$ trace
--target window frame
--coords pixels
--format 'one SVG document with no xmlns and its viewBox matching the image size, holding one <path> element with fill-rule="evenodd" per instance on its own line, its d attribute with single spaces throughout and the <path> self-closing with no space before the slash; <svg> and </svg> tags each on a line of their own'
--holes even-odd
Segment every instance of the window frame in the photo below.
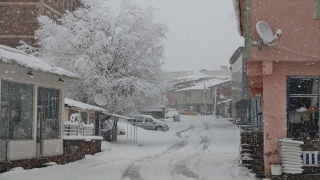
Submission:
<svg viewBox="0 0 320 180">
<path fill-rule="evenodd" d="M 50 117 L 49 118 L 46 116 L 48 111 L 45 109 L 43 109 L 43 115 L 44 113 L 43 122 L 43 130 L 42 128 L 43 134 L 43 139 L 46 140 L 61 139 L 62 137 L 61 133 L 62 131 L 61 124 L 63 123 L 62 120 L 62 106 L 61 104 L 62 100 L 62 96 L 61 89 L 51 88 L 53 87 L 38 86 L 38 92 L 37 105 L 44 106 L 44 104 L 39 104 L 40 91 L 41 87 L 43 89 L 49 90 L 53 92 L 54 91 L 58 92 L 58 102 L 54 104 L 57 106 L 58 106 L 56 114 L 56 120 L 54 117 L 52 118 L 51 116 L 54 116 L 51 114 L 49 115 Z M 49 120 L 53 122 L 54 125 L 56 121 L 59 124 L 54 126 L 55 128 L 58 127 L 58 132 L 54 133 L 58 135 L 58 137 L 47 137 L 46 130 L 46 125 L 49 124 Z M 53 111 L 49 112 L 52 113 L 52 112 Z M 49 131 L 52 132 L 52 131 L 53 130 Z M 53 110 L 53 107 L 52 108 Z"/>
<path fill-rule="evenodd" d="M 290 107 L 291 103 L 291 98 L 318 98 L 318 107 L 320 104 L 320 77 L 316 76 L 288 76 L 287 79 L 287 118 L 287 137 L 290 138 L 296 138 L 291 136 L 292 130 L 291 123 L 291 111 Z M 301 94 L 292 94 L 291 91 L 291 79 L 317 79 L 318 83 L 317 95 L 312 93 L 310 94 L 299 93 Z M 317 111 L 318 117 L 319 118 L 320 118 L 320 114 L 319 107 L 318 108 L 318 113 Z"/>
<path fill-rule="evenodd" d="M 4 119 L 6 122 L 7 126 L 5 132 L 6 130 L 6 138 L 11 141 L 31 140 L 35 139 L 34 138 L 34 123 L 35 123 L 34 119 L 35 103 L 34 104 L 35 96 L 35 85 L 33 84 L 26 83 L 22 82 L 12 81 L 13 80 L 0 79 L 1 83 L 1 90 L 0 88 L 1 99 L 0 101 L 2 101 L 3 95 L 2 89 L 4 85 L 4 81 L 6 81 L 8 83 L 12 83 L 25 85 L 30 86 L 32 90 L 31 95 L 32 93 L 31 104 L 32 102 L 31 106 L 30 117 L 29 121 L 30 127 L 27 128 L 30 128 L 30 137 L 26 138 L 13 138 L 15 133 L 13 130 L 12 134 L 12 138 L 10 134 L 12 133 L 10 132 L 11 126 L 11 120 L 10 122 L 12 111 L 10 108 L 10 99 L 7 99 L 8 106 L 6 108 L 8 112 L 8 114 Z M 9 84 L 7 84 L 8 91 L 7 94 L 8 98 L 10 98 L 9 89 Z M 0 108 L 1 112 L 3 111 L 3 107 L 1 102 Z M 21 88 L 18 89 L 21 90 Z M 3 118 L 1 117 L 0 117 L 1 119 Z"/>
</svg>

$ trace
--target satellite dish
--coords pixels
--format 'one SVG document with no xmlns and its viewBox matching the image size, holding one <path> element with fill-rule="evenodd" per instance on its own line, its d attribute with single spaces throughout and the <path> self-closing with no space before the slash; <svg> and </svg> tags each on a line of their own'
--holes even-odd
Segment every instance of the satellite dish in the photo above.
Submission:
<svg viewBox="0 0 320 180">
<path fill-rule="evenodd" d="M 107 104 L 106 97 L 104 95 L 100 94 L 96 94 L 94 99 L 97 105 L 101 106 L 105 106 Z"/>
<path fill-rule="evenodd" d="M 259 36 L 262 40 L 263 43 L 270 46 L 274 45 L 275 44 L 271 44 L 275 38 L 276 38 L 280 37 L 282 32 L 281 29 L 279 29 L 277 30 L 275 36 L 273 33 L 271 28 L 267 23 L 263 21 L 258 21 L 256 25 L 256 29 Z"/>
</svg>

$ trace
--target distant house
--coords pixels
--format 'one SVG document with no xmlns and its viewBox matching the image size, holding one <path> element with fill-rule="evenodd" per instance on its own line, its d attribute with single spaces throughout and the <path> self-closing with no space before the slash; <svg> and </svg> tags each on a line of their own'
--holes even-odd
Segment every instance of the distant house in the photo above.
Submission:
<svg viewBox="0 0 320 180">
<path fill-rule="evenodd" d="M 228 79 L 224 79 L 226 80 L 222 82 L 217 82 L 217 83 L 209 87 L 211 91 L 211 94 L 213 94 L 213 98 L 212 101 L 214 105 L 214 107 L 213 111 L 215 111 L 219 110 L 221 117 L 227 118 L 231 117 L 232 110 L 231 107 L 231 97 L 232 93 L 231 88 L 231 80 L 229 77 Z"/>
<path fill-rule="evenodd" d="M 163 106 L 154 106 L 156 107 L 151 107 L 143 111 L 144 114 L 152 115 L 154 118 L 161 119 L 165 118 L 165 107 Z"/>
<path fill-rule="evenodd" d="M 195 85 L 188 87 L 176 90 L 176 94 L 177 106 L 176 105 L 177 110 L 186 109 L 196 111 L 200 113 L 206 110 L 209 111 L 214 111 L 214 95 L 215 95 L 211 87 L 215 86 L 216 85 L 230 81 L 230 76 L 214 76 L 210 79 L 202 82 L 200 81 L 195 84 Z"/>
<path fill-rule="evenodd" d="M 217 109 L 219 112 L 220 117 L 225 118 L 230 118 L 231 116 L 231 99 L 228 99 L 217 103 Z"/>
<path fill-rule="evenodd" d="M 208 75 L 225 75 L 229 76 L 231 75 L 231 71 L 229 71 L 227 66 L 221 66 L 220 70 L 209 70 L 203 69 L 199 71 L 202 73 Z"/>
<path fill-rule="evenodd" d="M 1 114 L 0 119 L 0 163 L 10 161 L 57 156 L 63 154 L 63 119 L 65 119 L 63 111 L 65 95 L 65 82 L 71 80 L 77 80 L 78 76 L 68 71 L 45 62 L 38 58 L 27 54 L 21 51 L 1 45 L 0 46 L 0 80 L 1 91 L 0 95 L 1 99 L 0 110 Z"/>
</svg>

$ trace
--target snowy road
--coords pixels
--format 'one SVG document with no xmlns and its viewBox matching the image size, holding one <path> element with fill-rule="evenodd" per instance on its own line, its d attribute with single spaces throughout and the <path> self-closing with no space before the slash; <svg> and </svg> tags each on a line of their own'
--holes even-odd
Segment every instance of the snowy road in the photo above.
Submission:
<svg viewBox="0 0 320 180">
<path fill-rule="evenodd" d="M 56 165 L 45 168 L 26 170 L 19 168 L 6 173 L 0 174 L 0 179 L 13 180 L 23 179 L 38 180 L 46 179 L 93 180 L 98 180 L 102 179 L 111 180 L 221 180 L 247 180 L 254 179 L 254 175 L 249 173 L 247 169 L 238 166 L 237 160 L 238 156 L 239 138 L 239 131 L 237 127 L 229 122 L 225 119 L 216 119 L 212 116 L 181 116 L 181 122 L 174 122 L 169 118 L 166 123 L 170 128 L 168 132 L 149 131 L 138 128 L 138 142 L 140 146 L 132 142 L 131 128 L 128 126 L 127 135 L 123 136 L 118 136 L 118 142 L 109 143 L 103 141 L 103 152 L 93 155 L 87 155 L 85 159 L 65 165 Z M 127 123 L 120 123 L 120 125 L 127 129 Z"/>
</svg>

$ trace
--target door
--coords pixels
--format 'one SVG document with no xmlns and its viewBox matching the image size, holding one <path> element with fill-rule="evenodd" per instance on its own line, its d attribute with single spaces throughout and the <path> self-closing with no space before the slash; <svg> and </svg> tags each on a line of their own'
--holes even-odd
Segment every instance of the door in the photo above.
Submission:
<svg viewBox="0 0 320 180">
<path fill-rule="evenodd" d="M 36 134 L 37 132 L 36 143 L 36 155 L 37 157 L 41 157 L 42 155 L 43 133 L 43 108 L 40 107 L 40 109 L 38 106 L 37 111 L 37 130 Z"/>
<path fill-rule="evenodd" d="M 6 161 L 7 155 L 7 143 L 8 138 L 7 134 L 8 122 L 7 118 L 8 120 L 6 113 L 7 115 L 7 109 L 1 108 L 0 128 L 0 162 L 5 161 Z"/>
</svg>

